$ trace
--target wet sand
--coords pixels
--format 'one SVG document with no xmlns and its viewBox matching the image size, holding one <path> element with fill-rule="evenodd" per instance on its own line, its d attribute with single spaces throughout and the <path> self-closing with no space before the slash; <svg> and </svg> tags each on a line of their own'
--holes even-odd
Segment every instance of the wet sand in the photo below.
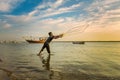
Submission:
<svg viewBox="0 0 120 80">
<path fill-rule="evenodd" d="M 0 69 L 0 80 L 120 80 L 120 77 L 110 77 L 98 75 L 89 75 L 82 73 L 77 74 L 71 73 L 64 73 L 57 71 L 46 71 L 40 72 L 36 74 L 33 72 L 31 72 L 31 75 L 26 73 L 27 74 L 17 74 L 12 72 L 12 73 L 8 71 L 3 70 L 5 69 Z M 44 72 L 44 76 L 43 74 Z"/>
</svg>

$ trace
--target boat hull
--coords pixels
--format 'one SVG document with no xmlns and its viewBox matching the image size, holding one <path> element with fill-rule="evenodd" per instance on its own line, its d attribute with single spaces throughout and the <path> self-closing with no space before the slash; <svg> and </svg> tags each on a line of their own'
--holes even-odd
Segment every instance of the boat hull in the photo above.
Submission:
<svg viewBox="0 0 120 80">
<path fill-rule="evenodd" d="M 40 40 L 25 40 L 29 43 L 44 43 L 46 41 Z"/>
<path fill-rule="evenodd" d="M 85 44 L 85 42 L 78 41 L 74 41 L 71 43 L 76 44 Z"/>
</svg>

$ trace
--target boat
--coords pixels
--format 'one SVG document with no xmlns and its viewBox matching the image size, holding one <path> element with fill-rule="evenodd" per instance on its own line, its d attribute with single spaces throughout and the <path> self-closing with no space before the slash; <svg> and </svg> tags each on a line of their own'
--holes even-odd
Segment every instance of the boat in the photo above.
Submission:
<svg viewBox="0 0 120 80">
<path fill-rule="evenodd" d="M 38 40 L 26 40 L 27 42 L 32 43 L 44 43 L 46 41 Z"/>
<path fill-rule="evenodd" d="M 34 40 L 30 39 L 32 40 L 27 39 L 25 40 L 29 43 L 44 43 L 46 39 L 45 38 L 41 38 L 38 40 Z"/>
<path fill-rule="evenodd" d="M 71 43 L 76 44 L 85 44 L 85 42 L 83 41 L 74 41 Z"/>
</svg>

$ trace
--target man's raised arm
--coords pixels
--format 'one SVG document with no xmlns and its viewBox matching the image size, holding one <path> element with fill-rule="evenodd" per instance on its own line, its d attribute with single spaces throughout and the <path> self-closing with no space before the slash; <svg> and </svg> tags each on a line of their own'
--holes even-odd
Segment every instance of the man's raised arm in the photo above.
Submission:
<svg viewBox="0 0 120 80">
<path fill-rule="evenodd" d="M 62 34 L 54 36 L 54 39 L 62 38 L 64 34 Z"/>
</svg>

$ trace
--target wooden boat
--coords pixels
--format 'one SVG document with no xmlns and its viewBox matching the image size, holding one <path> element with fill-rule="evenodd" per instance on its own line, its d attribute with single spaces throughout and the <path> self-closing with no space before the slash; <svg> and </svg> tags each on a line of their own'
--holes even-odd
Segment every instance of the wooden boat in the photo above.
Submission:
<svg viewBox="0 0 120 80">
<path fill-rule="evenodd" d="M 44 43 L 46 41 L 42 40 L 26 40 L 27 42 L 32 43 Z"/>
<path fill-rule="evenodd" d="M 46 38 L 41 38 L 38 40 L 34 40 L 30 39 L 32 40 L 26 39 L 27 42 L 32 43 L 44 43 L 46 40 Z"/>
<path fill-rule="evenodd" d="M 85 42 L 81 41 L 74 41 L 71 43 L 76 44 L 85 44 Z"/>
</svg>

